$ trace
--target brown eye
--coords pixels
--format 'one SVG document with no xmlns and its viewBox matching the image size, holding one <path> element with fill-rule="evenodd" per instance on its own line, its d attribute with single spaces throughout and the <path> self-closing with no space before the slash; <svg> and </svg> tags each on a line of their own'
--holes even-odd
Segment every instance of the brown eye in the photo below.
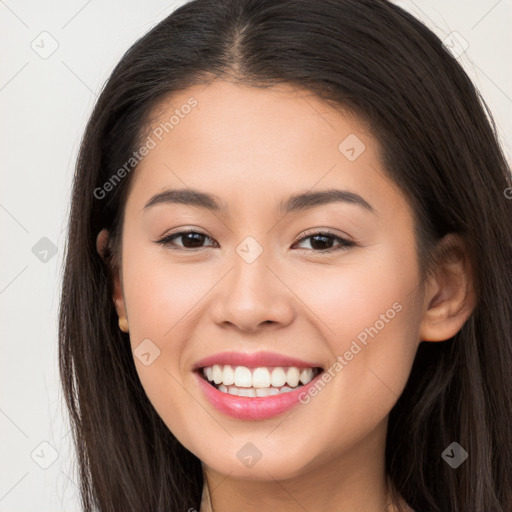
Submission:
<svg viewBox="0 0 512 512">
<path fill-rule="evenodd" d="M 157 242 L 165 246 L 172 246 L 170 248 L 183 249 L 199 249 L 203 247 L 202 243 L 203 244 L 206 239 L 213 240 L 205 234 L 195 231 L 184 231 L 176 233 L 167 236 Z M 173 242 L 181 238 L 183 243 L 177 244 Z"/>
<path fill-rule="evenodd" d="M 168 235 L 162 239 L 156 242 L 166 247 L 178 250 L 188 250 L 201 249 L 208 246 L 203 245 L 206 240 L 214 241 L 211 237 L 201 232 L 189 230 L 190 231 L 183 231 Z M 327 232 L 315 232 L 300 239 L 294 245 L 310 239 L 310 251 L 321 253 L 327 253 L 339 250 L 343 250 L 356 245 L 354 242 L 345 239 L 337 235 Z M 174 243 L 181 238 L 181 243 Z M 209 246 L 215 246 L 215 242 Z"/>
<path fill-rule="evenodd" d="M 328 232 L 317 232 L 308 235 L 300 239 L 297 243 L 307 240 L 311 240 L 310 242 L 311 249 L 316 252 L 332 252 L 338 250 L 343 250 L 355 245 L 355 243 L 338 236 L 339 235 L 332 234 Z M 337 241 L 338 245 L 333 247 L 333 246 Z"/>
</svg>

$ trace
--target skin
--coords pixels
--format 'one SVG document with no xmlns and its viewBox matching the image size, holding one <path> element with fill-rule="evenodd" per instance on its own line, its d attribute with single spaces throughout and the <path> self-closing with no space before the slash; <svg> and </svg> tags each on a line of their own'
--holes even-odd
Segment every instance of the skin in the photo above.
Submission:
<svg viewBox="0 0 512 512">
<path fill-rule="evenodd" d="M 385 481 L 384 454 L 388 415 L 405 386 L 420 340 L 437 342 L 452 337 L 469 317 L 475 302 L 470 269 L 462 240 L 449 237 L 459 249 L 439 264 L 431 278 L 421 288 L 413 227 L 413 213 L 402 191 L 386 176 L 379 157 L 379 146 L 362 121 L 332 107 L 311 94 L 288 87 L 259 89 L 217 80 L 207 86 L 194 86 L 163 102 L 157 112 L 165 120 L 193 95 L 199 103 L 139 164 L 126 205 L 122 237 L 122 265 L 114 271 L 114 300 L 119 316 L 127 316 L 132 350 L 147 338 L 160 349 L 160 355 L 147 367 L 135 356 L 135 363 L 142 385 L 159 415 L 181 443 L 201 460 L 215 511 L 261 510 L 342 512 L 395 510 L 390 504 Z M 316 362 L 327 368 L 348 350 L 358 334 L 374 324 L 397 302 L 403 307 L 310 402 L 268 420 L 244 421 L 220 414 L 203 396 L 190 369 L 198 359 L 226 350 L 249 352 L 267 350 Z M 375 213 L 355 204 L 337 202 L 282 216 L 275 206 L 295 193 L 340 188 L 359 194 L 375 209 Z M 224 215 L 184 204 L 160 204 L 142 211 L 150 197 L 168 188 L 192 188 L 217 195 L 229 206 Z M 326 254 L 311 238 L 303 239 L 307 235 L 327 230 L 357 245 Z M 174 240 L 177 251 L 154 242 L 188 227 L 207 235 L 200 250 L 182 237 Z M 264 250 L 250 265 L 235 250 L 246 236 L 252 236 Z M 337 147 L 351 133 L 364 143 L 365 151 L 352 162 Z M 243 464 L 236 453 L 249 441 L 263 454 L 252 468 Z M 108 234 L 104 229 L 97 237 L 98 252 L 102 255 Z M 205 489 L 201 512 L 208 511 Z"/>
</svg>

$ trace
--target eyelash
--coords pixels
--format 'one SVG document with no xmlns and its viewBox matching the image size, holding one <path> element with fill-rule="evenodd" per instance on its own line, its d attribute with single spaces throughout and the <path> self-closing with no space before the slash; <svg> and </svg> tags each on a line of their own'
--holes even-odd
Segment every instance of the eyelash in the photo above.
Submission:
<svg viewBox="0 0 512 512">
<path fill-rule="evenodd" d="M 328 231 L 315 231 L 313 232 L 309 232 L 303 233 L 303 237 L 298 239 L 294 244 L 301 242 L 305 240 L 319 236 L 326 237 L 334 239 L 340 243 L 337 247 L 331 248 L 325 250 L 305 249 L 322 254 L 335 252 L 341 250 L 345 250 L 358 244 L 343 238 Z M 157 243 L 175 250 L 187 252 L 200 250 L 206 247 L 193 248 L 175 247 L 171 247 L 172 240 L 188 234 L 199 234 L 211 240 L 213 239 L 204 233 L 194 230 L 185 230 L 187 231 L 182 231 L 168 235 L 160 240 L 156 241 Z"/>
</svg>

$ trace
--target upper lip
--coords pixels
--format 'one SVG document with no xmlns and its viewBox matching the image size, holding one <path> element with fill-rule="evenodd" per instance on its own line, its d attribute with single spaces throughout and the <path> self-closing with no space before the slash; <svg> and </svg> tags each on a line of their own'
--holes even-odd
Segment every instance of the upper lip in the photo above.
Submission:
<svg viewBox="0 0 512 512">
<path fill-rule="evenodd" d="M 300 368 L 314 368 L 323 366 L 315 362 L 310 362 L 291 357 L 281 354 L 265 351 L 250 353 L 228 351 L 211 355 L 200 360 L 193 365 L 193 370 L 209 366 L 213 366 L 214 364 L 253 367 L 268 367 L 283 366 L 287 367 L 292 366 Z"/>
</svg>

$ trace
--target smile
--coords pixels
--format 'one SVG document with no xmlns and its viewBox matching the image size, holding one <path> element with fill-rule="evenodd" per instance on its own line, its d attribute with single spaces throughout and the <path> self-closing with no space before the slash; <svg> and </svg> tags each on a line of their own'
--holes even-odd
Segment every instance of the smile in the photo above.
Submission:
<svg viewBox="0 0 512 512">
<path fill-rule="evenodd" d="M 229 351 L 210 355 L 197 361 L 192 368 L 201 394 L 207 403 L 223 414 L 241 420 L 262 420 L 276 416 L 301 404 L 300 397 L 312 387 L 325 371 L 320 361 L 307 361 L 283 354 L 265 351 L 260 351 L 252 353 Z"/>
<path fill-rule="evenodd" d="M 252 368 L 245 366 L 238 366 L 217 364 L 202 368 L 202 374 L 205 379 L 220 392 L 236 396 L 247 397 L 265 397 L 293 391 L 307 384 L 321 372 L 321 368 L 299 368 L 294 366 L 286 367 L 260 367 Z"/>
</svg>

